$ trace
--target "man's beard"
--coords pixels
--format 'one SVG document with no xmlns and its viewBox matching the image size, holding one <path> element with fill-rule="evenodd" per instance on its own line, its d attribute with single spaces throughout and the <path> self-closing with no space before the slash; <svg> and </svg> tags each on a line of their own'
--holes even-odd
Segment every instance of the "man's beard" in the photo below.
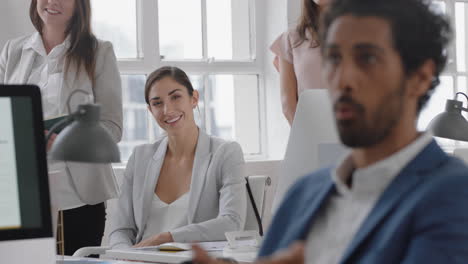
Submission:
<svg viewBox="0 0 468 264">
<path fill-rule="evenodd" d="M 352 148 L 363 148 L 373 146 L 381 142 L 390 134 L 392 130 L 401 119 L 404 108 L 404 99 L 405 85 L 403 81 L 400 85 L 400 89 L 387 95 L 383 96 L 376 111 L 370 115 L 370 120 L 366 120 L 366 110 L 364 106 L 353 100 L 351 96 L 347 95 L 340 96 L 334 105 L 334 109 L 336 109 L 339 103 L 345 103 L 354 109 L 357 115 L 355 119 L 349 120 L 336 120 L 339 136 L 343 144 Z"/>
</svg>

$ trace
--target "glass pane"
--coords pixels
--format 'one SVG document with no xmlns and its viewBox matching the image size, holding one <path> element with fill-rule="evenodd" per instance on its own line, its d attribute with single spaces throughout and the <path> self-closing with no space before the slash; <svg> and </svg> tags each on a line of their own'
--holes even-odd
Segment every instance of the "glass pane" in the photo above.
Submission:
<svg viewBox="0 0 468 264">
<path fill-rule="evenodd" d="M 457 79 L 457 92 L 461 92 L 467 94 L 467 77 L 465 76 L 458 76 Z M 463 100 L 464 107 L 467 108 L 468 106 L 466 105 L 467 103 L 464 98 L 465 97 L 460 96 L 460 99 Z"/>
<path fill-rule="evenodd" d="M 117 1 L 113 0 L 92 0 L 92 26 L 95 33 L 98 38 L 112 42 L 117 58 L 138 58 L 137 41 L 137 31 L 136 8 L 136 0 L 121 0 Z"/>
<path fill-rule="evenodd" d="M 432 10 L 440 14 L 445 14 L 446 12 L 446 6 L 445 2 L 441 1 L 432 1 L 431 6 Z"/>
<path fill-rule="evenodd" d="M 467 77 L 465 76 L 458 76 L 457 79 L 457 92 L 461 92 L 465 94 L 467 94 Z M 457 100 L 462 101 L 463 103 L 463 107 L 466 108 L 468 107 L 468 103 L 466 98 L 462 95 L 458 95 Z M 464 147 L 464 148 L 468 147 L 468 142 L 458 141 L 458 143 L 457 147 Z M 467 120 L 468 116 L 467 112 L 463 111 L 462 110 L 462 114 Z"/>
<path fill-rule="evenodd" d="M 144 87 L 146 76 L 144 75 L 121 75 L 122 84 L 123 106 L 124 117 L 123 124 L 123 136 L 122 140 L 119 144 L 119 149 L 120 147 L 122 158 L 121 156 L 122 161 L 127 161 L 134 147 L 140 144 L 148 143 L 151 138 L 149 127 L 149 115 L 144 98 Z"/>
<path fill-rule="evenodd" d="M 466 14 L 468 10 L 467 8 L 467 4 L 459 2 L 455 3 L 455 19 L 456 43 L 457 65 L 457 70 L 462 72 L 466 71 L 466 62 L 467 58 L 466 53 L 466 42 L 467 38 L 465 29 L 466 23 Z"/>
<path fill-rule="evenodd" d="M 205 106 L 207 132 L 213 135 L 230 140 L 234 140 L 240 143 L 245 154 L 261 154 L 260 137 L 259 95 L 258 82 L 258 75 L 211 75 L 209 78 L 209 88 L 207 92 Z"/>
<path fill-rule="evenodd" d="M 246 60 L 251 59 L 250 42 L 250 23 L 249 0 L 207 0 L 207 23 L 208 57 L 218 60 Z"/>
<path fill-rule="evenodd" d="M 159 37 L 161 58 L 167 60 L 198 59 L 202 59 L 202 36 L 201 13 L 201 0 L 159 0 L 158 10 L 159 14 Z"/>
</svg>

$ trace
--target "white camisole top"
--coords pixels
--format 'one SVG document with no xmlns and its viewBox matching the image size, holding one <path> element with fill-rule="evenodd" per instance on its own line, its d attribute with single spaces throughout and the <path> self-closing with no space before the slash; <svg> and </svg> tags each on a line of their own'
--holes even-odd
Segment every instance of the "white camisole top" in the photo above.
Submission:
<svg viewBox="0 0 468 264">
<path fill-rule="evenodd" d="M 188 224 L 188 216 L 187 214 L 189 202 L 189 191 L 170 204 L 168 204 L 160 200 L 160 198 L 155 194 L 153 195 L 153 199 L 151 204 L 149 217 L 143 236 L 143 240 L 155 235 L 165 232 L 169 232 L 174 229 L 184 226 Z"/>
</svg>

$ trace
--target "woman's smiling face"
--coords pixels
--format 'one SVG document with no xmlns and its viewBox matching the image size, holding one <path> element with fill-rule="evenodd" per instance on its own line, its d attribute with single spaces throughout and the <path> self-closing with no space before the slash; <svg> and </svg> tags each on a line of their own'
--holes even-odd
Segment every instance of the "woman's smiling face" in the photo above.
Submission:
<svg viewBox="0 0 468 264">
<path fill-rule="evenodd" d="M 198 101 L 198 92 L 194 91 L 192 97 L 189 93 L 187 88 L 174 80 L 172 77 L 165 77 L 152 85 L 148 98 L 149 100 L 149 104 L 148 108 L 151 113 L 161 128 L 168 132 L 168 134 L 178 131 L 181 129 L 195 125 L 193 110 L 197 105 Z"/>
<path fill-rule="evenodd" d="M 75 9 L 75 0 L 37 0 L 37 11 L 45 27 L 50 26 L 61 26 L 59 27 L 67 26 L 73 16 Z"/>
</svg>

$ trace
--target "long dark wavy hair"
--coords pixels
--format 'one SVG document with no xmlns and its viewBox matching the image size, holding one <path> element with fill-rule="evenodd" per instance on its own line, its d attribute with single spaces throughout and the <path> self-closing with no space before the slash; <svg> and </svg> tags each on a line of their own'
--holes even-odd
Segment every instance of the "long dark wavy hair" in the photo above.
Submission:
<svg viewBox="0 0 468 264">
<path fill-rule="evenodd" d="M 296 30 L 299 35 L 299 41 L 295 45 L 296 47 L 300 45 L 305 41 L 309 40 L 307 34 L 308 31 L 312 39 L 310 39 L 311 43 L 311 47 L 317 47 L 320 45 L 319 40 L 319 19 L 320 15 L 319 6 L 312 0 L 303 0 L 302 5 L 302 10 L 298 25 L 297 24 Z"/>
<path fill-rule="evenodd" d="M 77 0 L 75 3 L 75 8 L 74 13 L 66 29 L 65 34 L 66 36 L 70 36 L 70 46 L 66 53 L 65 75 L 66 75 L 71 64 L 75 65 L 77 70 L 76 74 L 78 74 L 83 66 L 94 87 L 95 81 L 96 55 L 98 43 L 97 39 L 91 29 L 91 7 L 90 0 Z M 31 0 L 29 13 L 32 23 L 37 31 L 42 35 L 43 31 L 43 22 L 37 11 L 37 0 Z"/>
</svg>

